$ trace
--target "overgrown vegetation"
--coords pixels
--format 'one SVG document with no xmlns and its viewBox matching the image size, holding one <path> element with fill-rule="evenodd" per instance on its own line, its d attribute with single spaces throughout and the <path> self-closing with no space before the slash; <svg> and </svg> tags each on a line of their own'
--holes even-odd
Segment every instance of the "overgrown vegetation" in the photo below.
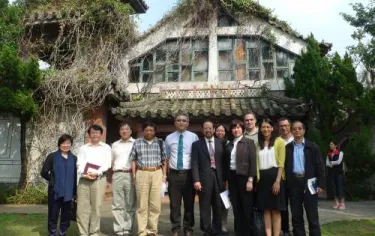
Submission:
<svg viewBox="0 0 375 236">
<path fill-rule="evenodd" d="M 1 184 L 0 187 L 0 204 L 47 204 L 48 202 L 47 191 L 47 186 L 44 184 L 34 185 L 30 185 L 23 189 L 19 188 L 15 185 L 11 184 Z"/>
</svg>

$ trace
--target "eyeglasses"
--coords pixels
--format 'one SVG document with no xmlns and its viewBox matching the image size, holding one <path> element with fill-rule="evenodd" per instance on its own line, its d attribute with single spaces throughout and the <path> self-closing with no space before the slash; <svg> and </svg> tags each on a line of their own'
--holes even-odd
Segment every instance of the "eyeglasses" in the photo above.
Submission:
<svg viewBox="0 0 375 236">
<path fill-rule="evenodd" d="M 178 122 L 185 123 L 189 121 L 185 119 L 184 119 L 177 119 L 176 122 Z"/>
</svg>

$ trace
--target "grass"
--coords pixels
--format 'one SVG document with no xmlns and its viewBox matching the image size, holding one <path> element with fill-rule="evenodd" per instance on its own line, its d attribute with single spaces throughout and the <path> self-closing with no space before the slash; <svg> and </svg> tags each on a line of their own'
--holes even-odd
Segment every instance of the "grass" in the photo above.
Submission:
<svg viewBox="0 0 375 236">
<path fill-rule="evenodd" d="M 375 234 L 375 219 L 368 219 L 364 220 L 342 221 L 333 222 L 325 224 L 322 227 L 322 235 L 325 236 L 374 236 Z"/>
<path fill-rule="evenodd" d="M 7 235 L 11 236 L 15 235 L 20 236 L 43 236 L 48 235 L 47 224 L 47 214 L 0 214 L 0 235 Z M 77 226 L 75 222 L 71 222 L 71 225 L 69 229 L 67 234 L 72 236 L 79 235 Z"/>
</svg>

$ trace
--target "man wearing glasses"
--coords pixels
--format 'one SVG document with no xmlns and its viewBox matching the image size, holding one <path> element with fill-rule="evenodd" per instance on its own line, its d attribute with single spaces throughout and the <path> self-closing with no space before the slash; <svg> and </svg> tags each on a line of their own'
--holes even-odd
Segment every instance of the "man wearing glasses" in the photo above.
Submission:
<svg viewBox="0 0 375 236">
<path fill-rule="evenodd" d="M 168 160 L 169 171 L 168 176 L 168 191 L 170 199 L 170 218 L 172 225 L 172 236 L 179 236 L 182 226 L 184 231 L 185 236 L 193 236 L 194 218 L 194 205 L 195 191 L 193 187 L 193 184 L 191 168 L 191 151 L 192 143 L 198 140 L 198 135 L 186 130 L 189 125 L 189 116 L 185 113 L 178 113 L 175 117 L 175 126 L 177 130 L 166 137 L 165 144 L 166 142 L 166 152 Z M 183 198 L 184 206 L 183 225 L 181 226 L 181 204 Z"/>
</svg>

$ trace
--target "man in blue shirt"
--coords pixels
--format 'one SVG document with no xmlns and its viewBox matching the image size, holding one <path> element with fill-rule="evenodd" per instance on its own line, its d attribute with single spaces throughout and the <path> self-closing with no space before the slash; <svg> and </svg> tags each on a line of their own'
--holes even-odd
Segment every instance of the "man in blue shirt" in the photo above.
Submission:
<svg viewBox="0 0 375 236">
<path fill-rule="evenodd" d="M 304 236 L 306 235 L 304 223 L 303 208 L 305 208 L 308 222 L 310 236 L 320 236 L 321 234 L 318 213 L 318 193 L 323 192 L 323 185 L 325 181 L 324 167 L 324 163 L 318 147 L 316 144 L 304 138 L 305 131 L 305 127 L 303 123 L 299 121 L 293 122 L 291 127 L 294 140 L 286 146 L 286 159 L 285 166 L 287 186 L 290 200 L 290 205 L 292 214 L 293 236 Z M 308 179 L 317 178 L 317 194 L 311 194 L 307 185 Z"/>
</svg>

